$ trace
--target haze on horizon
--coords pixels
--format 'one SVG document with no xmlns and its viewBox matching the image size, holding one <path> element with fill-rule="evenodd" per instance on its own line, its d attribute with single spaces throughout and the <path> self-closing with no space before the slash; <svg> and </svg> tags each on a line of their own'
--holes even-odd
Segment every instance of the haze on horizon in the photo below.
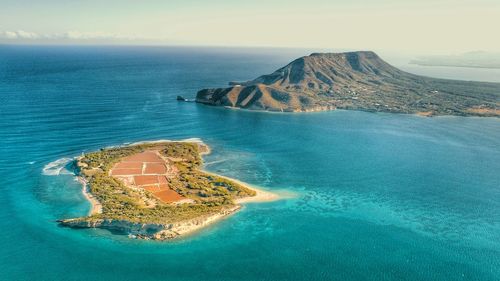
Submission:
<svg viewBox="0 0 500 281">
<path fill-rule="evenodd" d="M 244 3 L 226 0 L 206 1 L 195 0 L 151 1 L 66 1 L 58 0 L 40 1 L 16 0 L 0 0 L 0 44 L 95 44 L 128 45 L 174 45 L 272 47 L 382 50 L 434 54 L 453 54 L 476 50 L 500 52 L 500 41 L 496 35 L 500 20 L 500 0 L 409 0 L 405 1 L 387 0 L 356 0 L 350 1 L 328 0 L 290 1 L 278 0 L 256 0 Z"/>
</svg>

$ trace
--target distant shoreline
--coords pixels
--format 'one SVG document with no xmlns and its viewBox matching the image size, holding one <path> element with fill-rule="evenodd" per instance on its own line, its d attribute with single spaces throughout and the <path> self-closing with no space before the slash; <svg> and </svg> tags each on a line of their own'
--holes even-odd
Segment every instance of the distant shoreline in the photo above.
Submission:
<svg viewBox="0 0 500 281">
<path fill-rule="evenodd" d="M 213 106 L 215 110 L 227 110 L 227 109 L 240 111 L 255 114 L 276 114 L 280 115 L 289 114 L 298 114 L 302 115 L 307 114 L 321 114 L 335 112 L 359 112 L 368 113 L 383 114 L 400 115 L 421 117 L 432 118 L 447 118 L 451 117 L 462 118 L 480 118 L 482 119 L 487 118 L 500 119 L 498 116 L 488 116 L 468 115 L 464 115 L 442 114 L 436 115 L 429 112 L 419 112 L 411 113 L 393 112 L 379 111 L 359 108 L 355 109 L 351 109 L 339 108 L 329 110 L 317 111 L 311 111 L 283 112 L 264 110 L 254 110 L 245 108 L 231 107 L 223 107 Z"/>
<path fill-rule="evenodd" d="M 449 63 L 451 64 L 439 63 L 428 63 L 416 61 L 412 61 L 408 64 L 413 65 L 429 67 L 450 67 L 467 68 L 480 69 L 484 69 L 499 70 L 500 66 L 489 66 L 475 65 L 459 64 L 455 64 Z"/>
</svg>

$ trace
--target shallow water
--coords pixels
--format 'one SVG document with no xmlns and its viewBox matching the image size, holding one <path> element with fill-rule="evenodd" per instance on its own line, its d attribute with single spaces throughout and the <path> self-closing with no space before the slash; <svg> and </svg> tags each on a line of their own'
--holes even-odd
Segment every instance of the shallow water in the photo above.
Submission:
<svg viewBox="0 0 500 281">
<path fill-rule="evenodd" d="M 406 115 L 342 111 L 296 114 L 279 114 L 229 110 L 175 101 L 176 95 L 192 98 L 198 89 L 208 86 L 223 86 L 228 81 L 249 79 L 273 70 L 299 54 L 294 52 L 215 49 L 57 47 L 1 47 L 0 52 L 0 176 L 1 202 L 0 280 L 57 280 L 147 280 L 152 279 L 191 280 L 497 280 L 500 275 L 500 125 L 498 119 L 449 117 L 428 118 Z M 133 240 L 101 230 L 75 230 L 58 227 L 55 219 L 84 215 L 90 207 L 81 194 L 81 187 L 65 167 L 68 158 L 103 147 L 146 140 L 200 138 L 212 147 L 213 153 L 205 157 L 206 169 L 272 190 L 287 190 L 297 197 L 276 202 L 247 205 L 241 212 L 193 236 L 167 243 Z"/>
</svg>

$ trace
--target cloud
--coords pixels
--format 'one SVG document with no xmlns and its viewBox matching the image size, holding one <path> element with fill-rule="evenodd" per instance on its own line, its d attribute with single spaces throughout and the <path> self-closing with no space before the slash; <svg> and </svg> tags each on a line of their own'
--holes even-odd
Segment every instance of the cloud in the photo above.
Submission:
<svg viewBox="0 0 500 281">
<path fill-rule="evenodd" d="M 0 33 L 0 38 L 13 39 L 35 39 L 39 38 L 39 35 L 35 33 L 31 32 L 23 31 L 24 30 L 20 30 L 16 31 L 5 31 Z"/>
<path fill-rule="evenodd" d="M 57 38 L 57 37 L 67 39 L 81 40 L 106 39 L 110 40 L 113 39 L 131 39 L 130 37 L 107 33 L 97 32 L 86 32 L 72 31 L 68 31 L 58 36 L 58 35 L 54 36 Z"/>
<path fill-rule="evenodd" d="M 38 41 L 36 40 L 51 41 L 84 41 L 99 40 L 103 41 L 122 40 L 140 40 L 145 38 L 141 38 L 134 36 L 126 36 L 118 34 L 107 33 L 103 32 L 90 32 L 70 31 L 62 33 L 44 34 L 40 34 L 33 32 L 20 30 L 16 31 L 6 31 L 0 32 L 0 39 L 5 39 L 10 41 L 21 40 L 25 41 L 29 40 Z"/>
</svg>

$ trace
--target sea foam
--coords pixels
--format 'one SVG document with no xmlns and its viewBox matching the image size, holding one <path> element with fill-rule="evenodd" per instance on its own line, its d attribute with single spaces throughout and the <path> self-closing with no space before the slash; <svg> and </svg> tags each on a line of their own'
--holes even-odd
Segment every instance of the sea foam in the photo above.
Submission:
<svg viewBox="0 0 500 281">
<path fill-rule="evenodd" d="M 56 176 L 62 174 L 71 174 L 71 172 L 67 167 L 70 162 L 74 160 L 71 158 L 64 157 L 49 163 L 45 165 L 43 169 L 42 168 L 42 173 L 43 175 L 52 176 Z"/>
<path fill-rule="evenodd" d="M 186 142 L 199 143 L 203 143 L 203 141 L 199 138 L 186 138 L 188 139 L 174 140 L 163 139 L 157 140 L 143 141 L 131 143 L 127 143 L 124 145 L 133 145 L 150 144 L 168 142 Z"/>
</svg>

